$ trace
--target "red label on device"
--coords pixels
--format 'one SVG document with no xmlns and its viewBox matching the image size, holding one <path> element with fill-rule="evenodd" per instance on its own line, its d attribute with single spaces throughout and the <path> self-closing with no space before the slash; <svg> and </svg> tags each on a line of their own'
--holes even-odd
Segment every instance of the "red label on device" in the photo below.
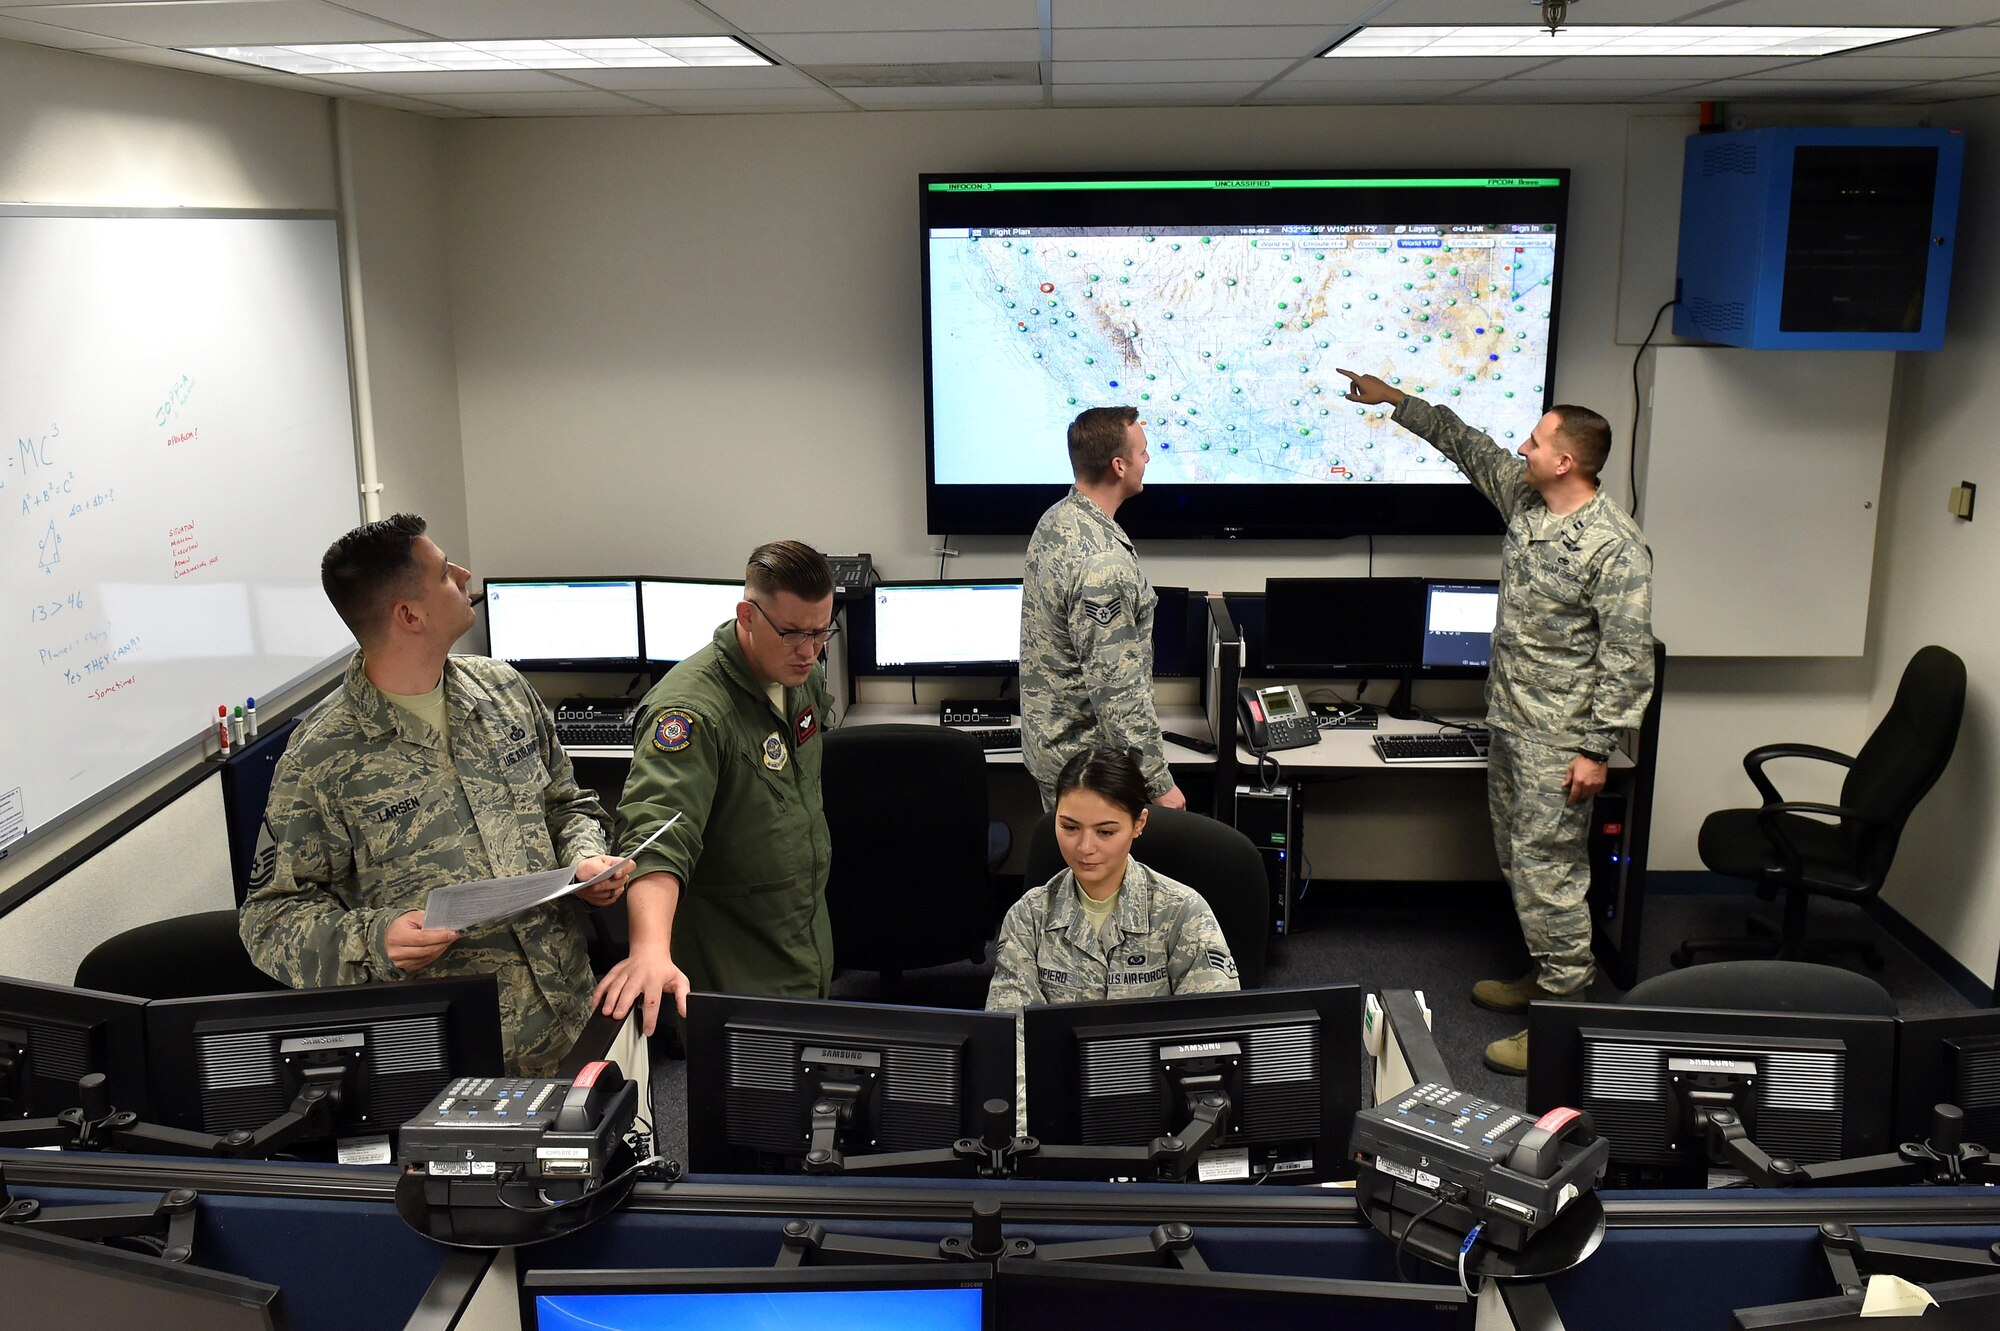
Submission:
<svg viewBox="0 0 2000 1331">
<path fill-rule="evenodd" d="M 610 1065 L 608 1061 L 600 1060 L 585 1065 L 578 1073 L 573 1081 L 573 1085 L 587 1088 L 592 1087 L 600 1074 Z"/>
<path fill-rule="evenodd" d="M 1559 1107 L 1549 1110 L 1536 1121 L 1537 1127 L 1554 1133 L 1581 1116 L 1581 1112 L 1575 1108 Z"/>
</svg>

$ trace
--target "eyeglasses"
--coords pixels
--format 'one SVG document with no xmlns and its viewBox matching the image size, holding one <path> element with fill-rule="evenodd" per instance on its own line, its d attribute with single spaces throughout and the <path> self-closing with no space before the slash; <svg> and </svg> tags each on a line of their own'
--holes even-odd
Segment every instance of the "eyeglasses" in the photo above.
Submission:
<svg viewBox="0 0 2000 1331">
<path fill-rule="evenodd" d="M 837 625 L 819 629 L 786 629 L 776 624 L 760 604 L 752 600 L 748 601 L 767 622 L 789 648 L 807 644 L 817 647 L 824 645 L 840 633 L 840 629 Z"/>
</svg>

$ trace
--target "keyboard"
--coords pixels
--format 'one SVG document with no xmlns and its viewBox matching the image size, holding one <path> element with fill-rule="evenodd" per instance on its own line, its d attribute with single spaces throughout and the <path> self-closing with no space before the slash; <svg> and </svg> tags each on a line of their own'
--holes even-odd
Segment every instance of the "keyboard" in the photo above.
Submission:
<svg viewBox="0 0 2000 1331">
<path fill-rule="evenodd" d="M 1019 751 L 1022 746 L 1022 731 L 1020 727 L 986 728 L 973 728 L 953 727 L 958 733 L 970 736 L 979 742 L 983 750 L 990 752 L 1000 752 Z"/>
<path fill-rule="evenodd" d="M 1452 734 L 1378 734 L 1371 739 L 1379 758 L 1385 763 L 1477 762 L 1486 760 L 1490 733 L 1484 729 Z"/>
<path fill-rule="evenodd" d="M 567 748 L 598 747 L 632 747 L 633 728 L 637 718 L 638 705 L 613 700 L 573 699 L 559 705 L 554 713 L 558 743 Z"/>
</svg>

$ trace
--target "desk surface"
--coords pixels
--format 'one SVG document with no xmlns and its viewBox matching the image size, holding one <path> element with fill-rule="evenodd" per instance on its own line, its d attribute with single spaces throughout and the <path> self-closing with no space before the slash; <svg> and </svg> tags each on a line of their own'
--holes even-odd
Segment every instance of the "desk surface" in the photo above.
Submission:
<svg viewBox="0 0 2000 1331">
<path fill-rule="evenodd" d="M 1275 751 L 1270 755 L 1285 769 L 1312 771 L 1363 770 L 1382 772 L 1466 770 L 1484 772 L 1487 765 L 1483 760 L 1392 764 L 1382 762 L 1371 742 L 1376 734 L 1434 735 L 1446 732 L 1436 722 L 1393 718 L 1384 713 L 1379 715 L 1377 729 L 1337 729 L 1321 731 L 1319 741 L 1310 747 Z M 1483 714 L 1445 713 L 1439 718 L 1454 727 L 1484 725 Z M 1613 754 L 1609 765 L 1617 770 L 1633 767 L 1631 760 L 1620 751 Z M 1254 767 L 1258 756 L 1239 744 L 1238 757 L 1241 764 Z"/>
<path fill-rule="evenodd" d="M 839 722 L 842 727 L 893 724 L 939 725 L 938 705 L 863 703 L 850 707 Z M 1197 705 L 1164 705 L 1157 708 L 1158 719 L 1163 729 L 1203 739 L 1212 739 L 1204 710 Z M 1165 745 L 1165 757 L 1170 766 L 1191 767 L 1215 765 L 1216 758 L 1168 741 Z M 1020 751 L 986 753 L 988 764 L 1022 766 L 1023 762 Z M 1016 716 L 1010 724 L 1019 724 Z"/>
</svg>

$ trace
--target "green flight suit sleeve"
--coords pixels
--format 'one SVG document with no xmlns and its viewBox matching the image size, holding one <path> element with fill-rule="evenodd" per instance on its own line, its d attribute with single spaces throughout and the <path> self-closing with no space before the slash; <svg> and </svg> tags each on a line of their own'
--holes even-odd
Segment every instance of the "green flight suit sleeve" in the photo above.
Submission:
<svg viewBox="0 0 2000 1331">
<path fill-rule="evenodd" d="M 287 758 L 280 760 L 259 842 L 251 887 L 239 914 L 239 932 L 254 963 L 267 974 L 296 989 L 403 978 L 388 960 L 383 939 L 399 909 L 355 906 L 341 890 L 355 882 L 353 850 L 344 821 L 327 808 L 320 793 Z"/>
<path fill-rule="evenodd" d="M 1651 558 L 1643 543 L 1626 539 L 1608 548 L 1602 565 L 1587 594 L 1600 631 L 1591 698 L 1585 723 L 1587 748 L 1594 754 L 1613 753 L 1623 732 L 1639 727 L 1654 687 L 1654 654 L 1650 620 Z"/>
<path fill-rule="evenodd" d="M 703 710 L 670 702 L 644 712 L 635 730 L 634 755 L 619 806 L 626 853 L 653 834 L 666 820 L 679 813 L 681 819 L 635 858 L 634 879 L 660 870 L 674 873 L 685 885 L 693 865 L 699 861 L 724 762 L 728 757 L 723 728 Z"/>
<path fill-rule="evenodd" d="M 1493 441 L 1489 436 L 1465 424 L 1453 411 L 1408 394 L 1396 408 L 1392 417 L 1397 424 L 1422 438 L 1460 468 L 1473 485 L 1500 511 L 1502 517 L 1510 520 L 1533 491 L 1524 482 L 1525 462 Z"/>
<path fill-rule="evenodd" d="M 1123 550 L 1093 556 L 1084 569 L 1068 614 L 1068 627 L 1102 733 L 1111 746 L 1135 751 L 1149 798 L 1158 798 L 1175 785 L 1166 763 L 1151 679 L 1151 641 L 1138 631 L 1137 600 L 1142 590 Z"/>
</svg>

